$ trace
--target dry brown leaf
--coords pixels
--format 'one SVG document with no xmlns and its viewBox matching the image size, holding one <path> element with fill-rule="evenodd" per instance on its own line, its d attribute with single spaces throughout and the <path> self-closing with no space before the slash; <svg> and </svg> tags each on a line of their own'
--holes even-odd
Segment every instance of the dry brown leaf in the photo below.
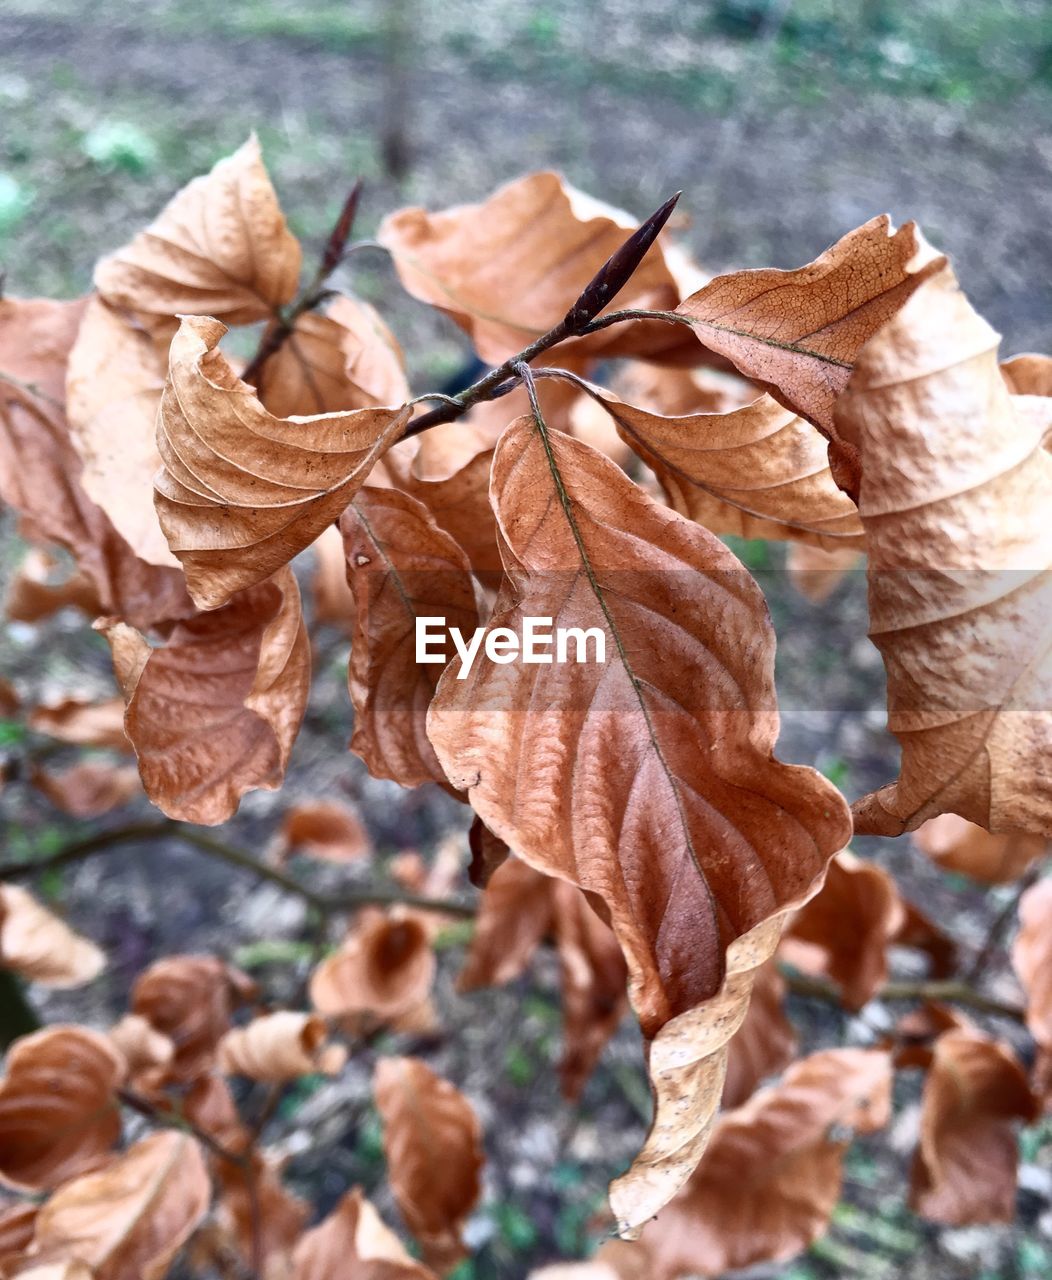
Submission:
<svg viewBox="0 0 1052 1280">
<path fill-rule="evenodd" d="M 10 717 L 18 713 L 21 707 L 21 700 L 16 689 L 7 679 L 0 677 L 0 716 Z"/>
<path fill-rule="evenodd" d="M 481 1194 L 480 1172 L 484 1161 L 479 1122 L 471 1105 L 461 1093 L 417 1058 L 380 1058 L 374 1074 L 374 1099 L 383 1127 L 383 1142 L 390 1188 L 406 1226 L 420 1244 L 425 1262 L 443 1275 L 468 1254 L 461 1237 L 462 1226 Z"/>
<path fill-rule="evenodd" d="M 472 821 L 468 837 L 471 859 L 468 869 L 468 877 L 472 884 L 479 889 L 487 888 L 494 874 L 508 859 L 510 852 L 507 845 L 490 831 L 475 814 Z"/>
<path fill-rule="evenodd" d="M 270 580 L 239 593 L 223 607 L 179 622 L 161 647 L 152 649 L 137 631 L 115 618 L 100 619 L 96 624 L 110 642 L 115 670 L 127 703 L 123 724 L 137 754 L 141 779 L 151 801 L 171 818 L 210 825 L 224 822 L 236 811 L 241 796 L 251 789 L 275 790 L 280 787 L 305 708 L 310 685 L 310 650 L 300 608 L 299 590 L 291 569 L 283 569 Z"/>
<path fill-rule="evenodd" d="M 283 1187 L 277 1163 L 258 1151 L 252 1151 L 248 1167 L 221 1158 L 214 1163 L 219 1186 L 218 1219 L 251 1270 L 255 1272 L 257 1247 L 265 1275 L 274 1261 L 286 1259 L 301 1237 L 310 1213 L 310 1205 Z"/>
<path fill-rule="evenodd" d="M 74 932 L 60 919 L 18 885 L 0 885 L 0 966 L 12 969 L 31 981 L 58 988 L 79 986 L 93 980 L 105 966 L 105 955 L 94 943 Z"/>
<path fill-rule="evenodd" d="M 59 1189 L 38 1215 L 33 1255 L 43 1260 L 74 1257 L 89 1265 L 97 1280 L 162 1280 L 175 1255 L 205 1216 L 211 1199 L 211 1186 L 201 1149 L 195 1139 L 184 1134 L 162 1131 L 140 1141 L 100 1171 L 81 1176 Z"/>
<path fill-rule="evenodd" d="M 0 1181 L 26 1191 L 48 1190 L 105 1162 L 122 1128 L 115 1093 L 124 1078 L 127 1065 L 106 1037 L 82 1027 L 57 1025 L 16 1040 L 7 1054 L 5 1075 L 0 1082 Z"/>
<path fill-rule="evenodd" d="M 0 497 L 22 514 L 22 533 L 36 543 L 55 543 L 69 550 L 95 589 L 104 611 L 118 613 L 141 626 L 184 615 L 191 608 L 182 574 L 177 570 L 148 564 L 136 557 L 104 512 L 89 499 L 81 483 L 82 464 L 71 443 L 64 410 L 67 359 L 82 318 L 84 303 L 0 298 Z"/>
<path fill-rule="evenodd" d="M 349 635 L 353 632 L 355 617 L 354 597 L 347 582 L 345 553 L 343 539 L 336 526 L 328 526 L 314 543 L 315 569 L 311 579 L 310 593 L 314 603 L 314 622 L 337 625 Z"/>
<path fill-rule="evenodd" d="M 213 1066 L 217 1045 L 230 1026 L 231 1013 L 238 1004 L 255 997 L 255 985 L 247 976 L 216 957 L 204 955 L 177 955 L 166 957 L 147 967 L 136 980 L 131 995 L 131 1009 L 173 1042 L 176 1051 L 168 1072 L 173 1080 L 191 1081 L 207 1072 Z"/>
<path fill-rule="evenodd" d="M 1037 1109 L 1020 1063 L 1008 1045 L 990 1039 L 975 1030 L 951 1030 L 938 1038 L 922 1096 L 921 1135 L 911 1174 L 910 1207 L 928 1219 L 952 1225 L 1013 1221 L 1015 1214 L 1015 1194 L 1018 1158 L 1016 1123 L 1036 1120 Z"/>
<path fill-rule="evenodd" d="M 589 1262 L 557 1263 L 531 1271 L 527 1280 L 650 1280 L 651 1273 L 647 1252 L 637 1243 L 608 1239 Z"/>
<path fill-rule="evenodd" d="M 682 1186 L 700 1156 L 722 1088 L 726 1044 L 745 1014 L 753 972 L 774 952 L 784 913 L 799 906 L 819 885 L 827 859 L 847 841 L 847 807 L 832 786 L 810 769 L 782 765 L 771 754 L 779 723 L 773 685 L 773 634 L 762 598 L 749 574 L 714 536 L 650 500 L 608 460 L 582 444 L 521 419 L 510 426 L 496 451 L 491 489 L 509 580 L 490 622 L 520 633 L 522 617 L 552 617 L 554 626 L 597 627 L 607 640 L 607 663 L 542 665 L 477 663 L 462 681 L 456 659 L 443 676 L 427 722 L 429 735 L 452 784 L 468 791 L 472 806 L 490 829 L 536 869 L 570 880 L 603 899 L 629 964 L 633 1003 L 646 1033 L 657 1108 L 654 1128 L 636 1164 L 611 1190 L 622 1231 L 636 1230 Z"/>
<path fill-rule="evenodd" d="M 275 416 L 311 415 L 380 406 L 400 406 L 410 398 L 402 353 L 396 339 L 373 307 L 361 300 L 340 296 L 331 303 L 325 315 L 308 311 L 297 318 L 291 333 L 276 352 L 264 362 L 257 384 L 263 405 Z"/>
<path fill-rule="evenodd" d="M 826 440 L 812 424 L 766 395 L 728 413 L 696 413 L 680 417 L 668 417 L 629 405 L 602 388 L 589 386 L 590 393 L 608 411 L 625 441 L 654 470 L 673 509 L 717 532 L 749 538 L 782 538 L 828 547 L 861 546 L 862 530 L 854 502 L 838 488 L 830 471 Z"/>
<path fill-rule="evenodd" d="M 108 303 L 142 314 L 160 332 L 174 331 L 173 317 L 184 314 L 217 316 L 229 324 L 249 324 L 270 318 L 276 307 L 291 301 L 298 287 L 301 264 L 300 244 L 289 230 L 263 164 L 257 139 L 253 135 L 238 151 L 218 162 L 209 174 L 195 178 L 171 200 L 155 221 L 123 248 L 96 264 L 94 284 Z"/>
<path fill-rule="evenodd" d="M 1048 853 L 1050 844 L 1043 837 L 1011 832 L 995 835 L 953 813 L 944 813 L 925 822 L 914 834 L 915 843 L 937 865 L 946 870 L 966 875 L 984 884 L 1000 884 L 1009 883 L 1022 876 L 1034 861 Z"/>
<path fill-rule="evenodd" d="M 291 1280 L 433 1280 L 434 1273 L 411 1257 L 394 1234 L 383 1224 L 372 1205 L 357 1188 L 346 1194 L 324 1220 L 305 1234 L 297 1244 L 292 1256 Z"/>
<path fill-rule="evenodd" d="M 701 1164 L 682 1192 L 644 1230 L 640 1241 L 650 1256 L 649 1280 L 672 1280 L 685 1275 L 711 1277 L 758 1263 L 783 1262 L 797 1255 L 824 1233 L 840 1195 L 843 1157 L 847 1144 L 828 1137 L 833 1125 L 867 1133 L 886 1124 L 890 1114 L 891 1066 L 888 1054 L 876 1050 L 834 1049 L 816 1053 L 792 1065 L 781 1082 L 758 1092 L 743 1106 L 720 1117 Z"/>
<path fill-rule="evenodd" d="M 94 1274 L 88 1266 L 77 1259 L 35 1265 L 30 1261 L 26 1261 L 15 1269 L 3 1271 L 4 1280 L 58 1280 L 95 1280 Z"/>
<path fill-rule="evenodd" d="M 1046 355 L 1031 353 L 1024 353 L 1004 361 L 1000 365 L 1001 372 L 1011 392 L 1018 396 L 1031 396 L 1052 397 L 1052 357 Z"/>
<path fill-rule="evenodd" d="M 820 427 L 831 438 L 836 438 L 832 404 L 844 388 L 862 345 L 903 306 L 912 293 L 945 262 L 928 246 L 913 222 L 893 231 L 885 214 L 848 233 L 807 266 L 791 271 L 770 269 L 741 271 L 717 277 L 682 303 L 678 311 L 687 317 L 703 346 L 729 358 L 741 373 L 764 386 L 784 404 Z"/>
<path fill-rule="evenodd" d="M 796 1034 L 785 1013 L 784 1004 L 786 985 L 774 961 L 770 961 L 757 972 L 747 1013 L 741 1025 L 729 1042 L 727 1068 L 721 1103 L 724 1110 L 738 1107 L 750 1097 L 764 1080 L 777 1074 L 793 1060 L 797 1046 Z"/>
<path fill-rule="evenodd" d="M 345 802 L 317 800 L 296 804 L 287 809 L 281 825 L 282 854 L 298 853 L 333 862 L 349 862 L 365 857 L 371 852 L 371 841 L 357 810 Z"/>
<path fill-rule="evenodd" d="M 56 560 L 51 554 L 39 548 L 30 548 L 10 581 L 4 603 L 4 610 L 11 620 L 34 623 L 51 616 L 66 606 L 77 608 L 93 618 L 105 611 L 95 586 L 83 571 L 75 570 L 61 581 L 53 582 Z"/>
<path fill-rule="evenodd" d="M 703 413 L 725 413 L 749 404 L 757 398 L 757 388 L 754 384 L 732 373 L 708 369 L 666 368 L 638 361 L 629 361 L 617 373 L 611 386 L 623 401 L 664 416 L 675 417 Z"/>
<path fill-rule="evenodd" d="M 126 1014 L 108 1031 L 109 1039 L 127 1063 L 129 1077 L 133 1079 L 141 1073 L 160 1068 L 162 1076 L 174 1057 L 175 1047 L 171 1039 L 154 1028 L 147 1019 L 137 1014 Z"/>
<path fill-rule="evenodd" d="M 458 990 L 465 993 L 490 985 L 505 985 L 523 974 L 536 951 L 553 927 L 552 878 L 512 855 L 493 874 L 481 898 L 469 949 L 457 982 Z"/>
<path fill-rule="evenodd" d="M 1052 776 L 1046 766 L 1052 752 L 1052 638 L 1047 625 L 1052 612 L 1052 530 L 1045 511 L 1052 482 L 1052 460 L 1033 425 L 1018 419 L 996 362 L 997 337 L 967 302 L 947 267 L 925 281 L 901 311 L 866 345 L 837 407 L 838 432 L 859 450 L 862 464 L 860 511 L 867 538 L 870 632 L 888 671 L 888 726 L 903 747 L 899 779 L 855 804 L 855 826 L 860 833 L 898 835 L 943 812 L 954 812 L 994 832 L 1016 830 L 1052 835 Z"/>
<path fill-rule="evenodd" d="M 28 725 L 33 730 L 72 745 L 113 749 L 130 753 L 133 749 L 124 729 L 124 705 L 120 697 L 97 702 L 69 695 L 56 703 L 43 704 L 35 708 L 28 717 Z"/>
<path fill-rule="evenodd" d="M 1020 929 L 1012 947 L 1012 962 L 1027 997 L 1027 1025 L 1046 1061 L 1052 1058 L 1052 879 L 1044 879 L 1027 890 L 1020 901 L 1019 910 Z M 1039 1074 L 1038 1084 L 1045 1085 Z"/>
<path fill-rule="evenodd" d="M 96 296 L 88 302 L 68 363 L 66 389 L 70 438 L 82 462 L 81 483 L 86 493 L 103 510 L 136 555 L 148 563 L 178 568 L 178 563 L 169 550 L 154 510 L 152 479 L 160 464 L 156 443 L 156 419 L 167 368 L 167 342 L 159 342 L 129 318 L 118 313 Z"/>
<path fill-rule="evenodd" d="M 638 225 L 629 215 L 573 189 L 555 172 L 536 172 L 506 184 L 481 203 L 460 205 L 432 215 L 422 208 L 405 208 L 386 217 L 377 236 L 391 253 L 402 284 L 414 296 L 442 310 L 469 334 L 481 359 L 499 365 L 560 321 L 598 270 Z M 670 358 L 685 347 L 681 327 L 652 321 L 615 326 L 584 341 L 589 351 Z M 673 308 L 682 296 L 666 252 L 654 246 L 615 303 L 616 307 Z"/>
<path fill-rule="evenodd" d="M 130 766 L 119 767 L 105 762 L 86 760 L 61 771 L 50 772 L 40 767 L 32 769 L 31 778 L 33 785 L 64 813 L 80 818 L 96 817 L 126 804 L 142 792 L 137 770 Z"/>
<path fill-rule="evenodd" d="M 253 586 L 287 564 L 341 514 L 387 447 L 401 435 L 411 410 L 369 408 L 316 417 L 281 419 L 264 410 L 253 388 L 239 380 L 217 345 L 226 328 L 208 317 L 186 317 L 171 344 L 168 377 L 158 418 L 157 439 L 163 466 L 155 481 L 157 514 L 170 546 L 183 565 L 190 593 L 200 608 L 213 609 L 225 604 L 235 592 Z"/>
<path fill-rule="evenodd" d="M 434 521 L 425 506 L 404 492 L 365 486 L 339 521 L 345 544 L 348 580 L 355 597 L 356 617 L 349 669 L 349 686 L 355 719 L 350 748 L 364 760 L 372 776 L 391 779 L 409 788 L 430 781 L 449 786 L 426 735 L 426 714 L 444 665 L 454 655 L 449 626 L 471 636 L 480 622 L 469 563 L 463 551 Z M 417 625 L 420 618 L 442 619 L 432 625 L 441 637 L 430 648 L 443 661 L 423 664 L 417 658 Z"/>
<path fill-rule="evenodd" d="M 309 983 L 312 1006 L 323 1015 L 352 1024 L 368 1015 L 387 1024 L 397 1025 L 405 1018 L 414 1018 L 426 1003 L 434 981 L 436 964 L 426 924 L 415 914 L 398 907 L 386 912 L 378 909 L 363 909 L 341 947 L 316 967 Z"/>
<path fill-rule="evenodd" d="M 902 922 L 892 941 L 897 945 L 913 948 L 925 952 L 929 960 L 929 971 L 935 978 L 949 978 L 957 971 L 958 947 L 956 941 L 936 924 L 914 904 L 902 899 Z"/>
<path fill-rule="evenodd" d="M 829 549 L 798 542 L 789 545 L 786 561 L 786 568 L 790 581 L 803 596 L 815 604 L 823 603 L 833 592 L 848 573 L 862 564 L 862 552 L 851 547 L 836 547 Z"/>
<path fill-rule="evenodd" d="M 231 1151 L 241 1151 L 251 1139 L 251 1132 L 243 1125 L 230 1087 L 225 1078 L 216 1074 L 197 1076 L 183 1096 L 182 1111 L 189 1122 Z"/>
<path fill-rule="evenodd" d="M 218 1044 L 218 1068 L 227 1075 L 242 1075 L 258 1081 L 280 1083 L 313 1073 L 338 1075 L 346 1063 L 347 1053 L 345 1047 L 327 1043 L 328 1033 L 324 1018 L 288 1010 L 283 1010 L 257 1018 L 245 1026 L 228 1031 Z"/>
<path fill-rule="evenodd" d="M 887 979 L 887 949 L 900 933 L 906 916 L 893 878 L 879 866 L 845 851 L 830 863 L 823 889 L 801 909 L 789 924 L 780 953 L 791 964 L 809 974 L 827 977 L 836 985 L 846 1008 L 858 1010 L 874 997 Z"/>
<path fill-rule="evenodd" d="M 36 1217 L 40 1206 L 34 1203 L 16 1203 L 0 1207 L 0 1273 L 6 1278 L 11 1261 L 17 1255 L 21 1255 L 31 1242 L 33 1238 Z"/>
</svg>

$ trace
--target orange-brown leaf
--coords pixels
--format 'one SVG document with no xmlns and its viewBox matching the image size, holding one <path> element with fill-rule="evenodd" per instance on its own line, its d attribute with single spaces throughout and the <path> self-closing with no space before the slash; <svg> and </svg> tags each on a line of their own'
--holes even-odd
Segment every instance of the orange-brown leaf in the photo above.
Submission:
<svg viewBox="0 0 1052 1280">
<path fill-rule="evenodd" d="M 29 728 L 71 745 L 114 749 L 124 752 L 131 752 L 132 746 L 124 730 L 124 705 L 120 697 L 97 702 L 69 695 L 56 703 L 42 704 L 33 709 L 28 718 Z"/>
<path fill-rule="evenodd" d="M 862 555 L 860 551 L 851 547 L 836 547 L 828 549 L 794 541 L 787 550 L 786 568 L 790 581 L 805 598 L 818 605 L 830 597 L 847 573 L 861 565 Z"/>
<path fill-rule="evenodd" d="M 0 966 L 15 970 L 27 979 L 52 987 L 74 987 L 92 981 L 105 966 L 105 955 L 95 944 L 77 934 L 25 890 L 13 884 L 0 885 Z"/>
<path fill-rule="evenodd" d="M 100 761 L 85 760 L 62 771 L 50 771 L 37 767 L 30 774 L 33 785 L 61 811 L 77 818 L 93 818 L 124 805 L 141 792 L 141 785 L 137 770 L 130 766 L 120 767 Z"/>
<path fill-rule="evenodd" d="M 417 1058 L 382 1058 L 377 1064 L 374 1079 L 375 1102 L 383 1125 L 383 1141 L 391 1190 L 406 1225 L 420 1244 L 427 1263 L 444 1274 L 467 1254 L 461 1239 L 461 1228 L 481 1193 L 480 1172 L 484 1161 L 479 1121 L 466 1097 Z"/>
<path fill-rule="evenodd" d="M 294 805 L 287 809 L 283 818 L 281 836 L 283 853 L 301 853 L 323 860 L 337 862 L 355 861 L 369 854 L 371 847 L 369 836 L 356 809 L 343 802 L 316 800 Z"/>
<path fill-rule="evenodd" d="M 323 1221 L 304 1235 L 293 1251 L 291 1280 L 433 1280 L 434 1273 L 412 1259 L 395 1235 L 385 1226 L 369 1201 L 365 1199 L 358 1188 L 347 1193 Z"/>
<path fill-rule="evenodd" d="M 411 410 L 398 408 L 366 408 L 305 418 L 277 418 L 262 406 L 253 388 L 238 379 L 217 346 L 225 326 L 207 317 L 187 317 L 171 343 L 168 376 L 157 422 L 157 443 L 163 466 L 155 481 L 157 514 L 170 547 L 183 565 L 191 595 L 200 608 L 213 609 L 225 604 L 233 593 L 261 582 L 310 545 L 350 502 L 383 452 L 402 432 Z"/>
<path fill-rule="evenodd" d="M 1012 948 L 1012 962 L 1027 997 L 1027 1026 L 1044 1055 L 1052 1055 L 1052 879 L 1045 879 L 1028 889 L 1020 901 L 1019 910 L 1020 929 Z"/>
<path fill-rule="evenodd" d="M 347 1054 L 344 1047 L 327 1043 L 328 1034 L 325 1019 L 300 1012 L 283 1010 L 254 1019 L 248 1025 L 227 1031 L 218 1044 L 218 1067 L 227 1075 L 242 1075 L 258 1081 L 280 1083 L 313 1073 L 337 1075 L 345 1065 Z"/>
<path fill-rule="evenodd" d="M 98 592 L 88 576 L 81 570 L 75 570 L 59 582 L 53 581 L 56 560 L 51 554 L 38 548 L 30 548 L 12 577 L 4 601 L 4 609 L 8 617 L 13 620 L 35 623 L 68 606 L 76 608 L 94 618 L 104 611 Z"/>
<path fill-rule="evenodd" d="M 943 869 L 966 875 L 984 884 L 1010 883 L 1022 876 L 1034 861 L 1048 852 L 1048 841 L 1042 837 L 1020 833 L 993 834 L 953 813 L 945 813 L 928 820 L 915 833 L 914 840 L 924 853 Z"/>
</svg>

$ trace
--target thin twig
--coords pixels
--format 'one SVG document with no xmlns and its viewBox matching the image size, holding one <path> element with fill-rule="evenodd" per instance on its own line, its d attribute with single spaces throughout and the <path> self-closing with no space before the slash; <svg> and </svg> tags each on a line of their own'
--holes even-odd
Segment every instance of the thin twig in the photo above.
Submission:
<svg viewBox="0 0 1052 1280">
<path fill-rule="evenodd" d="M 944 980 L 897 981 L 886 983 L 872 998 L 887 1001 L 931 1001 L 960 1004 L 980 1011 L 1005 1017 L 1020 1022 L 1025 1021 L 1025 1011 L 1022 1006 L 997 999 L 975 989 L 964 980 Z M 795 994 L 843 1007 L 842 995 L 836 986 L 820 978 L 814 978 L 780 966 L 781 971 L 789 989 Z"/>
<path fill-rule="evenodd" d="M 156 1124 L 186 1132 L 194 1137 L 214 1155 L 243 1168 L 249 1164 L 249 1158 L 225 1147 L 180 1112 L 158 1106 L 148 1098 L 127 1087 L 119 1087 L 116 1091 L 116 1096 L 124 1105 Z"/>
</svg>

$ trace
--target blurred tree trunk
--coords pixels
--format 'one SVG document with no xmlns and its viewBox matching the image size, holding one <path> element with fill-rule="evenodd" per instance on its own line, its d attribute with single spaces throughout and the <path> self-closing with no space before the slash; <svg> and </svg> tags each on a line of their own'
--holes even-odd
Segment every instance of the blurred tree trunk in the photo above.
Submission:
<svg viewBox="0 0 1052 1280">
<path fill-rule="evenodd" d="M 413 29 L 418 7 L 417 0 L 387 0 L 385 9 L 384 44 L 385 71 L 381 129 L 381 153 L 386 172 L 394 181 L 401 182 L 412 167 L 410 75 L 414 45 Z"/>
</svg>

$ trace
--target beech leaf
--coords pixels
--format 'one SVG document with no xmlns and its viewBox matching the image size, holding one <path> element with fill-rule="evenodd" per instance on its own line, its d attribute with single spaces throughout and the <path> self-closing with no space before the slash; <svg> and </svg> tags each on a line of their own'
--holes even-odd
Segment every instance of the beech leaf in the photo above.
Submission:
<svg viewBox="0 0 1052 1280">
<path fill-rule="evenodd" d="M 1027 890 L 1019 904 L 1019 931 L 1012 948 L 1012 962 L 1027 999 L 1027 1025 L 1043 1056 L 1045 1068 L 1052 1065 L 1052 879 L 1044 879 Z"/>
<path fill-rule="evenodd" d="M 366 856 L 371 852 L 371 840 L 356 809 L 342 802 L 317 800 L 300 803 L 287 809 L 281 826 L 282 856 L 295 852 L 331 862 L 351 862 Z"/>
<path fill-rule="evenodd" d="M 433 1273 L 411 1257 L 394 1234 L 384 1225 L 373 1206 L 357 1188 L 346 1194 L 324 1220 L 305 1234 L 297 1244 L 292 1256 L 292 1280 L 433 1280 Z"/>
<path fill-rule="evenodd" d="M 401 435 L 411 411 L 407 408 L 368 408 L 314 417 L 277 418 L 263 408 L 253 388 L 240 381 L 217 346 L 225 326 L 207 317 L 185 317 L 170 346 L 169 371 L 158 418 L 157 443 L 163 466 L 155 481 L 155 504 L 169 547 L 183 564 L 190 594 L 201 609 L 214 609 L 226 603 L 235 592 L 253 586 L 273 574 L 313 541 L 346 507 L 386 448 Z"/>
<path fill-rule="evenodd" d="M 914 841 L 934 863 L 944 869 L 966 875 L 983 884 L 1002 884 L 1014 881 L 1024 874 L 1036 859 L 1046 855 L 1049 850 L 1049 842 L 1040 836 L 1009 832 L 995 835 L 953 813 L 944 813 L 925 822 L 914 834 Z"/>
<path fill-rule="evenodd" d="M 342 1046 L 327 1044 L 327 1029 L 324 1019 L 304 1013 L 283 1010 L 254 1019 L 245 1026 L 227 1031 L 218 1044 L 218 1067 L 224 1074 L 234 1074 L 269 1083 L 280 1083 L 314 1073 L 337 1075 L 346 1063 L 347 1053 Z"/>
<path fill-rule="evenodd" d="M 812 603 L 820 604 L 829 598 L 847 574 L 862 564 L 862 553 L 851 547 L 835 547 L 829 550 L 795 541 L 788 549 L 786 560 L 786 569 L 790 580 L 798 591 Z"/>
<path fill-rule="evenodd" d="M 760 592 L 738 561 L 712 534 L 652 501 L 608 460 L 586 446 L 523 417 L 507 428 L 494 457 L 491 490 L 508 578 L 489 622 L 519 633 L 523 617 L 551 617 L 554 627 L 596 628 L 605 638 L 608 661 L 546 665 L 477 663 L 461 681 L 458 658 L 445 670 L 428 718 L 428 732 L 447 774 L 490 829 L 536 869 L 569 880 L 602 900 L 628 962 L 632 1000 L 646 1036 L 657 1112 L 644 1152 L 611 1192 L 623 1232 L 636 1230 L 673 1195 L 697 1164 L 720 1096 L 727 1042 L 745 1014 L 753 973 L 773 952 L 786 914 L 817 889 L 828 858 L 847 841 L 847 809 L 835 789 L 811 769 L 783 765 L 771 755 L 779 724 L 773 684 L 773 633 Z"/>
<path fill-rule="evenodd" d="M 30 776 L 33 785 L 61 811 L 77 818 L 90 818 L 99 816 L 125 804 L 142 792 L 137 770 L 132 766 L 120 767 L 100 761 L 85 760 L 64 770 L 51 772 L 38 768 L 33 769 Z"/>
<path fill-rule="evenodd" d="M 729 1042 L 727 1068 L 721 1103 L 724 1111 L 739 1106 L 747 1100 L 764 1080 L 777 1074 L 793 1060 L 797 1046 L 796 1034 L 786 1015 L 784 1007 L 786 984 L 774 961 L 769 961 L 757 973 L 745 1019 Z"/>
<path fill-rule="evenodd" d="M 46 986 L 59 988 L 80 986 L 93 980 L 105 966 L 105 955 L 95 944 L 79 935 L 25 890 L 13 884 L 0 885 L 0 967 L 12 969 L 27 979 Z"/>
</svg>

